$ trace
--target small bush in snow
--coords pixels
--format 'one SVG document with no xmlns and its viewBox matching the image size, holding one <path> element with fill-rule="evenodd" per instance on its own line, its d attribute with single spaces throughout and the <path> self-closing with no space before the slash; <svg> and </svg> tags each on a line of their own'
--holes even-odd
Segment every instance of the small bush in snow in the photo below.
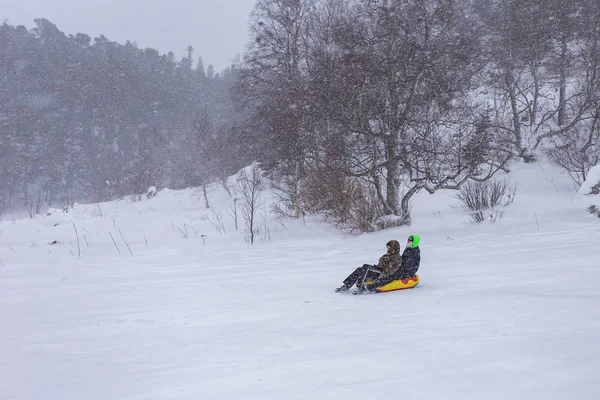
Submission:
<svg viewBox="0 0 600 400">
<path fill-rule="evenodd" d="M 392 226 L 388 220 L 380 220 L 383 214 L 376 192 L 371 185 L 360 179 L 346 176 L 343 171 L 332 168 L 320 168 L 312 171 L 303 183 L 300 202 L 306 212 L 320 214 L 326 220 L 338 228 L 351 234 L 375 231 L 379 229 L 385 229 Z"/>
<path fill-rule="evenodd" d="M 381 219 L 384 213 L 378 200 L 376 191 L 372 185 L 366 185 L 359 181 L 355 181 L 353 186 L 351 203 L 348 211 L 347 228 L 350 229 L 350 233 L 355 233 L 370 232 L 376 230 L 381 230 L 402 225 L 405 223 L 399 223 L 397 219 L 393 218 L 387 218 Z"/>
<path fill-rule="evenodd" d="M 502 218 L 504 214 L 502 211 L 498 211 L 497 208 L 504 208 L 512 203 L 517 192 L 517 185 L 511 185 L 507 180 L 500 181 L 468 182 L 462 186 L 458 193 L 457 197 L 462 203 L 464 207 L 471 211 L 471 216 L 474 222 L 480 223 L 489 218 L 492 223 Z"/>
<path fill-rule="evenodd" d="M 600 207 L 593 205 L 589 207 L 587 209 L 590 214 L 595 215 L 599 218 L 600 218 Z"/>
<path fill-rule="evenodd" d="M 135 203 L 141 201 L 142 197 L 142 194 L 132 194 L 127 196 L 127 198 L 133 203 Z"/>
<path fill-rule="evenodd" d="M 225 234 L 226 232 L 225 226 L 223 221 L 222 214 L 211 209 L 212 213 L 212 217 L 210 219 L 209 217 L 209 222 L 215 227 L 220 234 Z"/>
<path fill-rule="evenodd" d="M 589 170 L 600 162 L 600 137 L 593 132 L 597 130 L 597 123 L 600 121 L 597 115 L 592 121 L 583 122 L 575 126 L 566 133 L 553 138 L 554 147 L 544 150 L 551 163 L 564 169 L 577 185 L 581 185 L 587 179 Z"/>
<path fill-rule="evenodd" d="M 148 188 L 146 195 L 147 198 L 149 199 L 157 195 L 157 190 L 155 186 L 150 186 L 152 187 Z"/>
<path fill-rule="evenodd" d="M 305 214 L 306 210 L 304 210 L 303 206 L 298 199 L 296 187 L 292 178 L 285 176 L 277 176 L 273 174 L 270 174 L 270 184 L 273 190 L 273 194 L 276 200 L 272 205 L 272 212 L 281 217 L 296 218 L 296 208 L 298 211 L 299 216 Z"/>
</svg>

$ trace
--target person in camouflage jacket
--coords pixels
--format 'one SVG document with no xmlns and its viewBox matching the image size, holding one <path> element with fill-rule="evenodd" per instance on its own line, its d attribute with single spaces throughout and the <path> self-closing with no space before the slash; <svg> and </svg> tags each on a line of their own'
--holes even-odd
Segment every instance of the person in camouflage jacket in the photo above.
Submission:
<svg viewBox="0 0 600 400">
<path fill-rule="evenodd" d="M 420 250 L 419 246 L 420 242 L 420 236 L 412 234 L 408 237 L 406 247 L 401 258 L 401 266 L 392 274 L 384 276 L 383 274 L 375 278 L 369 283 L 365 285 L 367 290 L 374 290 L 375 288 L 383 286 L 395 280 L 401 279 L 410 278 L 416 275 L 420 265 Z"/>
<path fill-rule="evenodd" d="M 354 271 L 343 281 L 343 285 L 335 290 L 338 292 L 348 291 L 355 283 L 358 290 L 364 290 L 364 282 L 368 280 L 373 280 L 379 278 L 387 278 L 393 276 L 400 268 L 402 260 L 400 253 L 400 246 L 399 242 L 395 240 L 391 240 L 386 244 L 387 250 L 386 254 L 380 257 L 378 263 L 374 265 L 365 264 Z"/>
</svg>

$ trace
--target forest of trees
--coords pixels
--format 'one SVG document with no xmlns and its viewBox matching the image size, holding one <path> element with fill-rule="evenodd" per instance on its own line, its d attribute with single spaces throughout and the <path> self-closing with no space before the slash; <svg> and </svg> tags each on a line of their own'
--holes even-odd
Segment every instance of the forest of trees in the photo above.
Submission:
<svg viewBox="0 0 600 400">
<path fill-rule="evenodd" d="M 566 169 L 577 183 L 582 183 L 589 168 L 600 162 L 600 2 L 595 0 L 258 0 L 251 17 L 249 45 L 242 60 L 219 74 L 193 59 L 193 50 L 182 60 L 128 43 L 124 45 L 84 35 L 66 36 L 47 20 L 36 20 L 37 28 L 30 30 L 5 24 L 0 27 L 0 197 L 11 205 L 107 200 L 145 191 L 150 186 L 178 188 L 211 182 L 257 160 L 282 198 L 278 210 L 296 218 L 305 213 L 319 213 L 341 225 L 350 225 L 362 231 L 410 223 L 411 198 L 418 192 L 460 188 L 464 183 L 489 180 L 497 171 L 508 171 L 513 160 L 531 162 L 542 156 Z"/>
<path fill-rule="evenodd" d="M 38 19 L 33 30 L 3 24 L 0 29 L 0 198 L 7 206 L 37 208 L 43 205 L 64 206 L 75 201 L 84 202 L 102 201 L 145 192 L 150 186 L 178 188 L 197 186 L 205 180 L 235 172 L 248 163 L 238 153 L 240 147 L 234 145 L 234 112 L 230 89 L 237 78 L 234 66 L 216 74 L 211 65 L 205 69 L 201 59 L 193 60 L 193 48 L 188 48 L 188 56 L 176 61 L 173 54 L 163 55 L 152 49 L 140 50 L 133 43 L 117 44 L 102 36 L 93 40 L 85 34 L 67 36 L 48 20 Z"/>
</svg>

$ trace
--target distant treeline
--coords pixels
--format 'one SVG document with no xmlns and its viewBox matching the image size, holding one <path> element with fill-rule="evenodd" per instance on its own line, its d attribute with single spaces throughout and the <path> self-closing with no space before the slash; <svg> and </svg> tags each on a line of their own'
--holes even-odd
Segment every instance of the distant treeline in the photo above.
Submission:
<svg viewBox="0 0 600 400">
<path fill-rule="evenodd" d="M 93 39 L 84 34 L 66 36 L 48 20 L 38 19 L 34 29 L 4 24 L 0 27 L 0 173 L 0 198 L 5 206 L 30 206 L 40 202 L 57 206 L 76 201 L 101 201 L 136 193 L 144 193 L 149 186 L 180 188 L 197 185 L 220 174 L 228 174 L 246 164 L 234 135 L 234 113 L 230 90 L 236 79 L 234 66 L 216 74 L 211 66 L 205 69 L 201 59 L 193 60 L 193 49 L 188 47 L 188 56 L 176 61 L 172 53 L 163 56 L 153 49 L 141 49 L 129 42 L 124 45 L 109 41 L 103 36 Z"/>
</svg>

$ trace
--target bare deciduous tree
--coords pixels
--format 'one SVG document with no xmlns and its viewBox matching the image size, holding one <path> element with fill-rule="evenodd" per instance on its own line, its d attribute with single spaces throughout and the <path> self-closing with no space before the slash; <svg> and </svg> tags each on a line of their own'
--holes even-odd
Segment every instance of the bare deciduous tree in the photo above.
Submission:
<svg viewBox="0 0 600 400">
<path fill-rule="evenodd" d="M 580 185 L 584 182 L 591 167 L 600 163 L 600 109 L 590 120 L 583 121 L 567 132 L 557 136 L 552 139 L 553 146 L 545 150 L 545 152 L 552 163 L 564 169 L 576 184 Z"/>
<path fill-rule="evenodd" d="M 584 22 L 585 29 L 580 34 L 581 38 L 577 42 L 578 53 L 575 62 L 579 72 L 579 76 L 573 88 L 579 95 L 578 100 L 575 106 L 580 112 L 578 119 L 572 124 L 556 132 L 550 131 L 545 136 L 549 138 L 551 147 L 544 150 L 551 162 L 565 169 L 576 183 L 580 185 L 586 180 L 589 169 L 600 162 L 600 31 L 598 22 L 600 17 L 600 6 L 596 1 L 586 4 Z"/>
<path fill-rule="evenodd" d="M 480 46 L 472 26 L 452 1 L 389 1 L 384 4 L 364 1 L 345 27 L 339 45 L 344 53 L 344 81 L 349 92 L 353 94 L 343 113 L 346 128 L 351 134 L 348 142 L 351 149 L 349 172 L 372 181 L 386 214 L 398 216 L 400 223 L 410 223 L 410 198 L 422 188 L 432 193 L 440 189 L 455 188 L 468 179 L 485 179 L 504 166 L 507 156 L 496 157 L 493 146 L 488 146 L 487 156 L 476 166 L 461 164 L 460 136 L 452 134 L 453 130 L 468 130 L 454 122 L 472 110 L 469 102 L 464 100 L 473 86 L 481 65 L 477 56 Z M 495 131 L 489 131 L 488 136 L 490 143 L 494 143 Z M 488 165 L 491 172 L 485 172 L 480 165 Z M 408 185 L 400 200 L 402 185 Z"/>
<path fill-rule="evenodd" d="M 261 145 L 260 160 L 263 168 L 269 172 L 275 171 L 287 184 L 282 186 L 289 198 L 296 218 L 300 218 L 299 190 L 301 181 L 304 177 L 311 138 L 307 123 L 311 109 L 307 87 L 307 71 L 309 67 L 306 54 L 308 46 L 307 39 L 309 32 L 309 12 L 313 6 L 314 0 L 258 0 L 252 13 L 250 29 L 252 41 L 244 60 L 240 82 L 236 90 L 254 109 L 254 121 L 260 134 L 257 138 Z"/>
<path fill-rule="evenodd" d="M 424 118 L 422 123 L 416 124 L 410 144 L 401 155 L 403 169 L 407 174 L 403 182 L 405 190 L 400 203 L 403 218 L 410 223 L 410 198 L 422 189 L 432 194 L 440 190 L 457 190 L 468 181 L 485 181 L 493 177 L 498 171 L 507 169 L 511 154 L 498 143 L 497 132 L 489 126 L 484 117 L 479 119 L 468 116 L 469 109 L 451 113 L 445 113 L 443 118 Z"/>
<path fill-rule="evenodd" d="M 205 208 L 210 208 L 207 190 L 207 182 L 210 176 L 209 173 L 210 152 L 208 148 L 208 142 L 213 129 L 213 122 L 209 111 L 208 106 L 204 106 L 198 113 L 193 123 L 194 133 L 197 140 L 196 144 L 200 151 L 198 162 L 196 164 L 200 170 L 199 173 L 201 180 L 203 195 L 205 202 Z"/>
<path fill-rule="evenodd" d="M 255 162 L 253 165 L 243 170 L 238 174 L 237 181 L 242 204 L 241 206 L 242 216 L 245 222 L 248 234 L 248 241 L 253 245 L 256 238 L 257 233 L 257 228 L 256 217 L 258 209 L 264 204 L 261 195 L 265 188 L 264 178 L 260 169 Z"/>
</svg>

